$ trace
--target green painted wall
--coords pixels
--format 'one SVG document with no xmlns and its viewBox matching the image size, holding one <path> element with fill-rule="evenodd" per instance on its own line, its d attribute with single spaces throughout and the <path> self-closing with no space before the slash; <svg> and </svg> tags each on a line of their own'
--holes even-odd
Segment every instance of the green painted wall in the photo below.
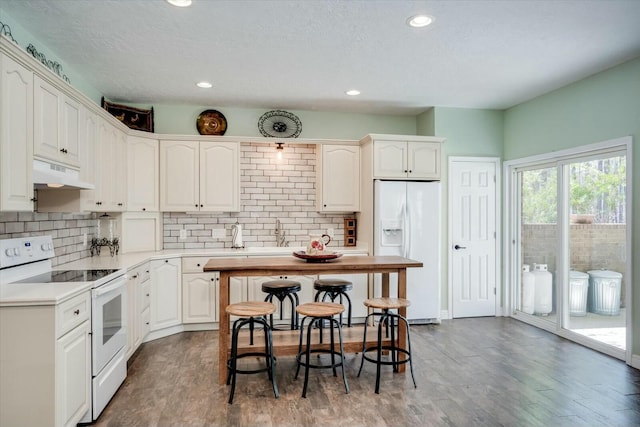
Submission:
<svg viewBox="0 0 640 427">
<path fill-rule="evenodd" d="M 448 308 L 448 218 L 448 156 L 502 157 L 503 148 L 503 112 L 498 110 L 488 110 L 436 107 L 433 110 L 433 118 L 428 117 L 430 112 L 425 113 L 419 122 L 426 126 L 418 129 L 427 129 L 430 122 L 434 124 L 434 136 L 447 138 L 443 146 L 442 181 L 442 228 L 443 232 L 441 245 L 442 265 L 441 307 Z M 498 278 L 498 283 L 502 282 Z"/>
<path fill-rule="evenodd" d="M 416 135 L 416 116 L 381 115 L 292 110 L 286 110 L 296 114 L 300 118 L 302 125 L 302 131 L 299 138 L 322 139 L 359 139 L 369 133 L 405 134 Z M 260 117 L 271 109 L 254 109 L 211 106 L 154 104 L 154 117 L 156 133 L 168 134 L 197 135 L 196 120 L 201 112 L 208 109 L 214 109 L 220 111 L 225 117 L 227 121 L 226 136 L 262 136 L 258 130 L 257 123 Z M 149 109 L 149 105 L 128 104 Z"/>
<path fill-rule="evenodd" d="M 435 108 L 431 108 L 416 117 L 416 134 L 422 136 L 435 136 Z"/>
<path fill-rule="evenodd" d="M 98 105 L 102 96 L 98 90 L 87 83 L 85 79 L 65 63 L 64 59 L 51 50 L 44 44 L 33 36 L 27 30 L 14 20 L 0 8 L 0 21 L 9 26 L 13 37 L 21 48 L 26 51 L 29 44 L 33 44 L 37 51 L 44 54 L 48 60 L 56 61 L 60 63 L 62 67 L 62 72 L 68 77 L 71 82 L 71 86 L 80 91 Z"/>
<path fill-rule="evenodd" d="M 546 153 L 630 135 L 633 137 L 632 172 L 632 218 L 636 221 L 632 226 L 632 257 L 629 261 L 636 267 L 632 274 L 633 311 L 637 318 L 640 311 L 640 266 L 640 234 L 640 172 L 640 150 L 637 145 L 640 138 L 640 58 L 633 60 L 507 110 L 504 117 L 504 159 L 509 160 L 537 154 Z M 631 347 L 634 355 L 640 355 L 640 323 L 634 319 L 633 341 Z"/>
</svg>

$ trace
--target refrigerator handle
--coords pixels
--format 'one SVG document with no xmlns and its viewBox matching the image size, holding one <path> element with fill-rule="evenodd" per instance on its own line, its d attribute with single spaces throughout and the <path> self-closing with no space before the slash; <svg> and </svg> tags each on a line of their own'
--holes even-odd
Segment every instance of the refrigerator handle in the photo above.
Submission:
<svg viewBox="0 0 640 427">
<path fill-rule="evenodd" d="M 404 209 L 404 226 L 405 240 L 403 244 L 404 246 L 404 257 L 408 259 L 409 255 L 411 246 L 411 228 L 409 211 L 408 200 Z"/>
</svg>

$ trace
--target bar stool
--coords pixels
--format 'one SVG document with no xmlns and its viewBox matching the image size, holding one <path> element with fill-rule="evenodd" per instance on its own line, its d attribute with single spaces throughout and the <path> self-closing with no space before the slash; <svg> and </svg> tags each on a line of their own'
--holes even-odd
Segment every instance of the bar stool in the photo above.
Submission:
<svg viewBox="0 0 640 427">
<path fill-rule="evenodd" d="M 377 368 L 376 373 L 376 378 L 375 393 L 379 395 L 381 365 L 393 365 L 393 371 L 398 373 L 398 364 L 409 363 L 412 379 L 415 387 L 417 388 L 413 371 L 411 355 L 411 346 L 409 325 L 406 318 L 397 313 L 393 313 L 388 310 L 409 307 L 410 301 L 405 299 L 384 297 L 386 298 L 378 298 L 368 299 L 364 301 L 364 305 L 370 308 L 383 310 L 380 312 L 374 312 L 368 315 L 365 322 L 362 357 L 360 368 L 358 372 L 359 377 L 365 360 L 375 363 Z M 367 327 L 369 317 L 374 317 L 380 316 L 378 327 L 377 342 L 375 346 L 366 347 Z M 398 322 L 402 322 L 406 325 L 407 341 L 407 349 L 398 347 L 398 338 L 395 331 Z M 390 345 L 383 345 L 382 334 L 383 324 L 385 325 L 386 337 L 389 337 L 389 329 L 391 332 Z M 382 361 L 382 351 L 389 351 L 391 357 L 391 361 Z M 366 353 L 376 351 L 376 358 L 369 357 Z M 403 360 L 399 360 L 400 353 L 407 357 Z"/>
<path fill-rule="evenodd" d="M 349 392 L 349 388 L 344 367 L 345 361 L 341 323 L 333 317 L 344 311 L 344 306 L 340 304 L 324 302 L 313 302 L 304 304 L 297 306 L 297 312 L 303 316 L 300 326 L 299 342 L 298 353 L 296 357 L 297 364 L 296 373 L 294 378 L 297 379 L 300 367 L 305 366 L 305 376 L 302 397 L 306 399 L 306 394 L 310 368 L 318 369 L 327 368 L 332 368 L 334 376 L 337 376 L 336 367 L 340 366 L 342 370 L 342 375 L 347 395 Z M 322 322 L 326 320 L 329 324 L 330 334 L 330 347 L 311 349 L 311 335 L 314 323 L 318 321 Z M 323 354 L 331 354 L 331 364 L 315 364 L 311 363 L 311 354 Z M 339 352 L 335 350 L 334 324 L 337 327 L 339 339 Z M 306 320 L 309 320 L 307 328 L 306 347 L 303 351 L 303 342 L 304 328 Z M 340 361 L 336 361 L 336 356 L 340 356 Z M 322 336 L 322 328 L 318 333 Z"/>
<path fill-rule="evenodd" d="M 336 298 L 339 298 L 339 303 L 343 304 L 343 295 L 347 300 L 348 304 L 347 309 L 347 326 L 351 327 L 352 310 L 350 297 L 348 296 L 347 292 L 353 288 L 352 282 L 346 280 L 330 278 L 332 279 L 318 279 L 314 281 L 314 289 L 317 291 L 315 295 L 314 301 L 318 302 L 320 301 L 324 301 L 328 296 L 331 302 L 335 302 Z M 342 313 L 340 313 L 340 323 L 343 323 Z M 322 299 L 319 298 L 322 294 Z"/>
<path fill-rule="evenodd" d="M 265 281 L 262 285 L 262 291 L 268 294 L 264 302 L 272 302 L 273 297 L 275 297 L 279 300 L 280 316 L 281 321 L 283 318 L 283 303 L 285 298 L 288 298 L 291 303 L 291 330 L 298 329 L 299 321 L 299 317 L 296 308 L 299 304 L 299 301 L 297 293 L 301 290 L 301 286 L 300 282 L 289 280 L 281 280 Z M 273 314 L 270 314 L 270 324 L 273 330 L 275 330 L 273 318 Z"/>
<path fill-rule="evenodd" d="M 277 399 L 279 395 L 277 387 L 275 373 L 275 359 L 274 355 L 271 328 L 266 319 L 266 316 L 275 312 L 277 306 L 268 302 L 250 301 L 239 303 L 231 304 L 226 307 L 227 314 L 240 317 L 233 323 L 231 355 L 227 362 L 228 373 L 227 378 L 227 385 L 231 384 L 230 394 L 228 403 L 232 405 L 235 390 L 237 374 L 251 374 L 263 372 L 267 372 L 269 379 L 272 383 L 274 394 Z M 242 354 L 238 354 L 238 336 L 241 329 L 244 325 L 249 325 L 253 336 L 253 328 L 255 324 L 262 325 L 264 331 L 265 343 L 264 351 L 247 352 Z M 266 367 L 255 369 L 239 369 L 237 366 L 237 360 L 248 357 L 265 357 Z M 250 344 L 253 345 L 253 339 Z"/>
</svg>

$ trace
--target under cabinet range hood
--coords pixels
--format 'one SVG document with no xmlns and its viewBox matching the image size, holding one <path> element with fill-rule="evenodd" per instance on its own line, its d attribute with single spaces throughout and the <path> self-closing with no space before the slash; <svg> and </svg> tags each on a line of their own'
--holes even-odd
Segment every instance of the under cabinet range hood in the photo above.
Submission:
<svg viewBox="0 0 640 427">
<path fill-rule="evenodd" d="M 79 171 L 68 167 L 53 163 L 40 160 L 33 160 L 33 181 L 35 188 L 65 188 L 88 189 L 95 189 L 94 185 L 80 180 Z"/>
</svg>

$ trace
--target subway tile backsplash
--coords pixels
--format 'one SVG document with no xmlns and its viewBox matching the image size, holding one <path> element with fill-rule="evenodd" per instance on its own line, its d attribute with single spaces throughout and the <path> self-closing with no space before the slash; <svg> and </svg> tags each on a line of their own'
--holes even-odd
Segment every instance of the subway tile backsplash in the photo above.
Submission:
<svg viewBox="0 0 640 427">
<path fill-rule="evenodd" d="M 237 222 L 242 225 L 244 245 L 249 247 L 264 246 L 276 246 L 275 226 L 276 218 L 280 220 L 289 246 L 305 246 L 310 233 L 325 233 L 330 228 L 334 229 L 334 240 L 331 245 L 344 246 L 344 214 L 323 214 L 316 212 L 315 196 L 316 164 L 315 144 L 285 144 L 282 159 L 278 160 L 276 156 L 275 144 L 242 143 L 241 148 L 241 211 L 237 213 L 164 213 L 163 217 L 164 231 L 164 249 L 199 248 L 231 248 L 231 226 Z M 212 237 L 212 229 L 224 229 L 225 238 Z M 180 233 L 182 229 L 186 230 L 187 239 L 180 239 Z"/>
<path fill-rule="evenodd" d="M 315 195 L 316 165 L 316 146 L 312 144 L 285 144 L 282 160 L 276 158 L 275 144 L 242 143 L 241 148 L 241 212 L 231 213 L 187 213 L 167 212 L 163 213 L 163 248 L 168 249 L 231 248 L 231 226 L 237 222 L 242 225 L 244 245 L 248 247 L 276 246 L 276 219 L 280 219 L 286 240 L 291 247 L 306 245 L 309 234 L 323 234 L 330 228 L 334 229 L 334 237 L 331 247 L 344 246 L 344 214 L 323 214 L 316 211 Z M 0 212 L 0 239 L 52 234 L 56 257 L 51 261 L 55 266 L 90 256 L 89 248 L 82 243 L 84 233 L 90 239 L 94 232 L 96 213 L 58 213 Z M 224 229 L 224 238 L 212 237 L 213 229 Z M 179 239 L 181 229 L 186 230 L 186 239 Z"/>
<path fill-rule="evenodd" d="M 0 239 L 4 239 L 42 235 L 52 235 L 55 252 L 55 256 L 52 260 L 53 266 L 81 259 L 90 255 L 88 247 L 83 244 L 83 237 L 85 233 L 90 237 L 94 231 L 96 221 L 92 213 L 81 214 L 73 213 L 42 213 L 20 212 L 0 212 Z"/>
</svg>

